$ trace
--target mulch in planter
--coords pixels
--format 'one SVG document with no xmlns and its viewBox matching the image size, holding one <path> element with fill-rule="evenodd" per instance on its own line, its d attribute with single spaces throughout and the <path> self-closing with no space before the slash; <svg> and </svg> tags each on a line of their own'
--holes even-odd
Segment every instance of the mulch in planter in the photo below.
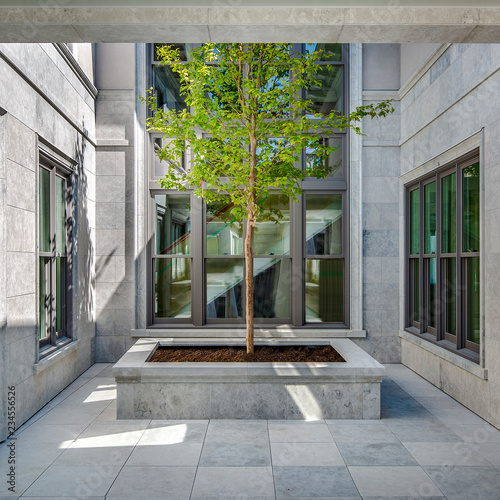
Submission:
<svg viewBox="0 0 500 500">
<path fill-rule="evenodd" d="M 324 345 L 322 346 L 282 346 L 278 347 L 256 346 L 254 354 L 247 354 L 245 346 L 229 347 L 220 346 L 206 347 L 160 346 L 153 354 L 149 361 L 152 362 L 346 362 L 331 345 Z"/>
</svg>

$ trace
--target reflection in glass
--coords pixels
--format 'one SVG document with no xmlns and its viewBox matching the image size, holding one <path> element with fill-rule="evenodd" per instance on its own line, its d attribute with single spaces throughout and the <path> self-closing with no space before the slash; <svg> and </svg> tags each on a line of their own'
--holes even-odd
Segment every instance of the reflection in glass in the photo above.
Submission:
<svg viewBox="0 0 500 500">
<path fill-rule="evenodd" d="M 157 137 L 153 139 L 154 157 L 154 171 L 153 173 L 155 178 L 160 178 L 165 176 L 168 172 L 169 165 L 172 163 L 167 160 L 160 161 L 159 157 L 157 155 L 158 150 L 168 144 L 171 139 L 166 139 Z M 186 171 L 185 153 L 183 155 L 177 158 L 174 163 L 177 172 L 181 172 L 182 173 Z"/>
<path fill-rule="evenodd" d="M 166 45 L 173 46 L 173 48 L 178 50 L 179 56 L 180 61 L 188 61 L 188 56 L 191 50 L 191 44 L 187 44 L 171 43 L 166 42 L 164 43 L 154 43 L 154 60 L 159 62 L 160 58 L 158 57 L 157 50 L 158 48 Z"/>
<path fill-rule="evenodd" d="M 254 318 L 281 318 L 288 319 L 290 316 L 290 259 L 286 258 L 281 259 L 277 258 L 273 259 L 257 258 L 254 261 Z"/>
<path fill-rule="evenodd" d="M 419 188 L 418 188 L 410 192 L 410 255 L 418 255 L 420 252 L 420 233 L 420 214 L 419 216 L 420 208 L 420 195 Z"/>
<path fill-rule="evenodd" d="M 64 329 L 65 319 L 65 306 L 64 302 L 65 280 L 65 269 L 66 259 L 63 257 L 56 257 L 56 331 L 59 332 Z"/>
<path fill-rule="evenodd" d="M 424 254 L 436 254 L 436 183 L 435 181 L 424 186 Z"/>
<path fill-rule="evenodd" d="M 206 290 L 207 298 L 207 318 L 241 318 L 243 314 L 242 309 L 243 269 L 243 259 L 206 259 L 207 273 L 207 286 Z"/>
<path fill-rule="evenodd" d="M 51 252 L 50 243 L 50 172 L 40 166 L 39 171 L 39 250 L 43 252 Z"/>
<path fill-rule="evenodd" d="M 480 291 L 479 262 L 479 257 L 472 257 L 467 259 L 467 336 L 467 340 L 474 343 L 479 344 L 480 340 Z"/>
<path fill-rule="evenodd" d="M 318 50 L 322 50 L 323 52 L 322 56 L 317 60 L 322 61 L 341 61 L 342 57 L 342 44 L 338 43 L 309 43 L 304 45 L 304 53 L 308 54 Z"/>
<path fill-rule="evenodd" d="M 308 194 L 306 197 L 306 255 L 342 255 L 342 195 L 322 194 Z"/>
<path fill-rule="evenodd" d="M 190 195 L 169 195 L 161 194 L 155 195 L 156 231 L 156 254 L 190 254 L 190 232 L 191 228 L 190 209 Z"/>
<path fill-rule="evenodd" d="M 322 83 L 322 86 L 311 84 L 305 91 L 305 99 L 311 101 L 309 110 L 309 114 L 319 113 L 325 115 L 327 115 L 333 111 L 342 112 L 342 68 L 339 66 L 321 66 L 316 75 L 316 79 Z"/>
<path fill-rule="evenodd" d="M 429 258 L 428 261 L 428 281 L 427 285 L 428 315 L 428 326 L 433 328 L 437 328 L 437 292 L 436 269 L 436 258 Z"/>
<path fill-rule="evenodd" d="M 442 179 L 442 253 L 454 253 L 456 250 L 456 174 L 452 173 Z"/>
<path fill-rule="evenodd" d="M 206 210 L 206 249 L 207 255 L 243 255 L 242 221 L 237 221 L 232 214 L 233 203 L 228 198 L 228 201 L 207 203 Z"/>
<path fill-rule="evenodd" d="M 48 288 L 48 280 L 50 277 L 50 257 L 40 257 L 39 260 L 39 339 L 43 339 L 48 336 L 48 325 L 49 317 L 48 313 L 50 305 L 50 296 Z"/>
<path fill-rule="evenodd" d="M 174 110 L 179 112 L 187 108 L 185 101 L 185 96 L 180 94 L 180 88 L 181 84 L 179 75 L 173 72 L 168 65 L 163 66 L 154 66 L 153 71 L 153 82 L 155 93 L 157 97 L 157 105 L 160 109 L 164 107 L 170 110 Z"/>
<path fill-rule="evenodd" d="M 328 158 L 325 160 L 314 153 L 313 148 L 307 148 L 305 151 L 305 158 L 306 168 L 319 168 L 326 173 L 326 178 L 341 178 L 343 174 L 342 169 L 342 138 L 317 138 L 320 143 L 325 143 L 326 146 L 338 148 L 334 152 L 330 154 Z"/>
<path fill-rule="evenodd" d="M 412 284 L 411 282 L 412 304 L 412 321 L 418 323 L 420 322 L 420 264 L 418 259 L 410 259 L 413 263 L 413 267 L 411 276 Z"/>
<path fill-rule="evenodd" d="M 272 195 L 258 203 L 263 210 L 263 214 L 259 215 L 254 229 L 253 248 L 254 255 L 288 255 L 290 252 L 290 202 L 288 196 Z"/>
<path fill-rule="evenodd" d="M 188 258 L 162 258 L 160 259 L 155 259 L 155 317 L 160 318 L 191 318 L 191 260 Z"/>
<path fill-rule="evenodd" d="M 445 322 L 444 326 L 445 332 L 452 335 L 456 335 L 456 267 L 456 258 L 448 258 L 444 260 L 444 285 L 445 315 Z"/>
<path fill-rule="evenodd" d="M 66 203 L 65 199 L 66 185 L 66 181 L 62 178 L 56 175 L 56 247 L 56 252 L 62 253 L 66 253 L 66 233 L 65 229 L 66 221 Z"/>
<path fill-rule="evenodd" d="M 343 308 L 344 304 L 343 295 L 343 259 L 306 259 L 305 285 L 306 299 L 306 322 L 332 322 L 341 323 L 344 321 L 343 316 Z"/>
<path fill-rule="evenodd" d="M 479 252 L 479 239 L 480 235 L 479 222 L 479 164 L 477 163 L 463 170 L 463 252 Z"/>
</svg>

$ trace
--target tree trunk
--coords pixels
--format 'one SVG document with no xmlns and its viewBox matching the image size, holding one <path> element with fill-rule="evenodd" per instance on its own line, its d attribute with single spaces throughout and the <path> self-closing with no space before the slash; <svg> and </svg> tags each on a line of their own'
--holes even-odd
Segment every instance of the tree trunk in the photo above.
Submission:
<svg viewBox="0 0 500 500">
<path fill-rule="evenodd" d="M 247 353 L 250 354 L 254 352 L 254 308 L 253 303 L 254 293 L 253 270 L 253 252 L 252 245 L 254 224 L 253 215 L 247 218 L 247 231 L 245 239 L 244 258 L 245 256 L 246 284 L 246 339 Z"/>
</svg>

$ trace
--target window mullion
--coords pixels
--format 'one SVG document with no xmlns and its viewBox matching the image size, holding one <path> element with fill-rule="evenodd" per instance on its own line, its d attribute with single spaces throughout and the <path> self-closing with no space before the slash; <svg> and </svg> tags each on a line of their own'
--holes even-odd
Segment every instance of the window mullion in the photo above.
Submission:
<svg viewBox="0 0 500 500">
<path fill-rule="evenodd" d="M 463 307 L 463 275 L 462 271 L 463 267 L 462 262 L 462 236 L 462 219 L 463 215 L 462 196 L 462 171 L 459 165 L 456 169 L 456 235 L 456 317 L 456 335 L 457 349 L 460 349 L 464 347 L 464 343 L 463 334 L 464 330 L 463 325 L 463 317 L 462 313 Z"/>
<path fill-rule="evenodd" d="M 50 251 L 51 255 L 50 260 L 50 344 L 55 345 L 57 340 L 56 325 L 56 298 L 57 292 L 56 288 L 57 284 L 56 273 L 56 197 L 55 193 L 56 189 L 55 180 L 56 182 L 55 167 L 50 172 L 50 221 L 49 225 L 50 237 Z"/>
<path fill-rule="evenodd" d="M 421 334 L 425 332 L 427 324 L 427 314 L 424 315 L 425 309 L 425 297 L 424 293 L 425 285 L 424 275 L 425 271 L 424 261 L 423 257 L 425 232 L 424 223 L 424 209 L 425 211 L 424 203 L 425 199 L 424 186 L 421 181 L 419 184 L 419 196 L 420 200 L 419 207 L 419 217 L 420 221 L 419 226 L 419 281 L 420 284 L 419 289 L 419 316 L 420 324 L 419 333 Z"/>
<path fill-rule="evenodd" d="M 441 177 L 437 174 L 436 185 L 436 294 L 440 294 L 436 298 L 436 340 L 442 340 L 443 336 L 442 321 L 442 304 L 440 290 L 442 289 L 441 264 L 441 231 L 442 233 L 441 224 L 442 211 L 441 202 Z"/>
</svg>

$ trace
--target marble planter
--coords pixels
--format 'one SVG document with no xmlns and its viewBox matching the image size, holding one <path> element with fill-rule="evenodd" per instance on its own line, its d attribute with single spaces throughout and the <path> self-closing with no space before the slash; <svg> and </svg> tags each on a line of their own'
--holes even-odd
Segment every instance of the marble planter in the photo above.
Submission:
<svg viewBox="0 0 500 500">
<path fill-rule="evenodd" d="M 159 345 L 222 345 L 221 339 L 141 339 L 113 366 L 113 374 L 117 383 L 117 415 L 119 419 L 299 419 L 380 419 L 380 384 L 385 371 L 384 367 L 348 339 L 334 339 L 326 341 L 314 341 L 314 345 L 331 344 L 347 362 L 340 363 L 148 363 L 148 359 Z M 312 345 L 311 339 L 269 339 L 260 341 L 255 345 Z M 241 339 L 224 339 L 224 345 L 242 345 Z"/>
</svg>

